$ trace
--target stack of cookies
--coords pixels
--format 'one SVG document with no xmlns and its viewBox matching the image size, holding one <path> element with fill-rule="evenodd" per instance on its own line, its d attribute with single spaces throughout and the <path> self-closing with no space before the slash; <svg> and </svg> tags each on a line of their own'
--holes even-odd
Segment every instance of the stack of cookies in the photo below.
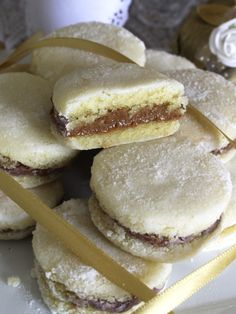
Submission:
<svg viewBox="0 0 236 314">
<path fill-rule="evenodd" d="M 58 172 L 79 150 L 104 149 L 95 156 L 91 171 L 91 185 L 92 195 L 89 200 L 69 200 L 55 209 L 62 217 L 129 271 L 158 293 L 164 287 L 171 270 L 171 263 L 193 256 L 220 235 L 222 229 L 234 223 L 234 200 L 231 196 L 234 189 L 235 164 L 232 160 L 230 165 L 223 164 L 234 157 L 234 150 L 219 132 L 202 125 L 186 111 L 188 102 L 200 110 L 232 138 L 236 138 L 236 87 L 217 75 L 199 70 L 188 60 L 162 52 L 147 50 L 141 41 L 125 29 L 100 23 L 83 23 L 55 31 L 51 37 L 77 37 L 96 41 L 117 50 L 138 64 L 121 64 L 93 54 L 67 48 L 42 48 L 34 52 L 30 69 L 35 75 L 14 73 L 0 75 L 0 102 L 4 119 L 0 124 L 4 136 L 0 141 L 1 167 L 12 175 L 27 188 L 34 188 L 38 185 L 55 180 Z M 41 226 L 37 225 L 33 238 L 36 274 L 43 299 L 53 313 L 75 314 L 80 313 L 132 313 L 140 304 L 138 299 L 112 283 L 92 268 L 84 264 L 55 239 Z M 50 190 L 55 203 L 58 195 L 57 191 Z"/>
<path fill-rule="evenodd" d="M 53 207 L 60 203 L 63 197 L 63 189 L 62 184 L 59 179 L 60 174 L 65 166 L 76 153 L 58 142 L 50 132 L 49 113 L 51 109 L 51 98 L 52 88 L 49 82 L 37 76 L 23 72 L 21 73 L 6 73 L 0 75 L 0 109 L 1 113 L 0 122 L 0 168 L 14 177 L 18 182 L 41 198 L 48 206 Z M 0 239 L 6 240 L 13 239 L 22 239 L 31 233 L 35 224 L 33 220 L 11 200 L 0 191 Z"/>
</svg>

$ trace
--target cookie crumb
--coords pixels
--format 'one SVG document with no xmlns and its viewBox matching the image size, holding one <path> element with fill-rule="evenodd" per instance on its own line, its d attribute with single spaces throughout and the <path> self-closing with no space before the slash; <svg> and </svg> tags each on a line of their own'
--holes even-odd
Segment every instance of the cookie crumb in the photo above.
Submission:
<svg viewBox="0 0 236 314">
<path fill-rule="evenodd" d="M 11 286 L 15 288 L 19 286 L 21 283 L 21 282 L 20 278 L 15 276 L 12 276 L 7 278 L 7 282 L 8 286 Z"/>
</svg>

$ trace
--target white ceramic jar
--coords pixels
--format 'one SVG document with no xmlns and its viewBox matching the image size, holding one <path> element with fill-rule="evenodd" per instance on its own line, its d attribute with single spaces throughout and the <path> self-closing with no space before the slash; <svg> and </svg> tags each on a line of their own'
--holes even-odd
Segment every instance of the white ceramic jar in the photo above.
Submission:
<svg viewBox="0 0 236 314">
<path fill-rule="evenodd" d="M 121 26 L 125 23 L 128 18 L 128 10 L 132 0 L 25 0 L 26 20 L 27 30 L 28 36 L 40 30 L 46 34 L 51 32 L 55 29 L 80 22 L 93 21 L 98 21 L 106 23 L 110 23 Z"/>
</svg>

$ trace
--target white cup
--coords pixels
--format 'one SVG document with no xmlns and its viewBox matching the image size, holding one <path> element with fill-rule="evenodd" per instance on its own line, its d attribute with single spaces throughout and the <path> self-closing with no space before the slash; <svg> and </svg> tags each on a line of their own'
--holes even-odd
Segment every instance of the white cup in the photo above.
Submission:
<svg viewBox="0 0 236 314">
<path fill-rule="evenodd" d="M 25 11 L 27 30 L 27 35 L 30 35 L 40 30 L 47 34 L 58 28 L 73 24 L 80 22 L 97 21 L 114 24 L 120 26 L 124 24 L 128 18 L 128 10 L 132 0 L 25 0 Z"/>
</svg>

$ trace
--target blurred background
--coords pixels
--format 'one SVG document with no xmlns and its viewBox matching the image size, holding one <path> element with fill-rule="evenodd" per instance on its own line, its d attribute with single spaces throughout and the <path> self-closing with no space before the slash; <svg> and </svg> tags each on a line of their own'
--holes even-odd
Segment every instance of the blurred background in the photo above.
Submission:
<svg viewBox="0 0 236 314">
<path fill-rule="evenodd" d="M 10 49 L 19 43 L 29 34 L 40 28 L 47 32 L 51 31 L 55 28 L 81 21 L 98 20 L 119 25 L 123 25 L 141 38 L 145 42 L 147 47 L 161 48 L 170 51 L 172 47 L 177 32 L 182 22 L 189 12 L 196 4 L 207 2 L 202 0 L 140 0 L 78 0 L 0 0 L 0 41 L 5 42 L 6 47 Z"/>
</svg>

